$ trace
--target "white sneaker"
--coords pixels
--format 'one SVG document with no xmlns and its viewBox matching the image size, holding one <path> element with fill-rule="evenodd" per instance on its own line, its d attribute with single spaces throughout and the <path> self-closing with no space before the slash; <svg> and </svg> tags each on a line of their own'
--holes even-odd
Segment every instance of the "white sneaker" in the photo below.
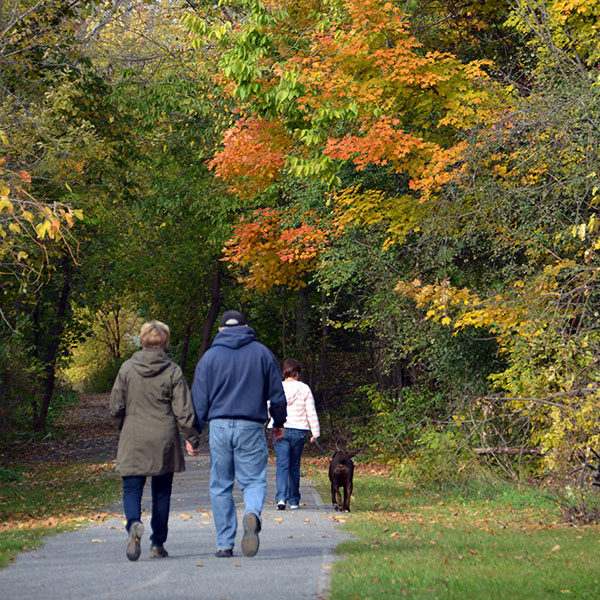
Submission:
<svg viewBox="0 0 600 600">
<path fill-rule="evenodd" d="M 295 510 L 299 508 L 299 506 L 297 505 L 291 505 L 289 506 L 290 510 Z"/>
<path fill-rule="evenodd" d="M 286 502 L 284 501 L 279 501 L 277 504 L 277 509 L 280 510 L 285 510 L 286 506 Z"/>
</svg>

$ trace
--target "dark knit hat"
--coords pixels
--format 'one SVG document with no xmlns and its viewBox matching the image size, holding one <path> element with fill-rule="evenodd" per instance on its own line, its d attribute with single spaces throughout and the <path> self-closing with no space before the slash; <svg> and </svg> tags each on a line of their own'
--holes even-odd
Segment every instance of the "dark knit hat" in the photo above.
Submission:
<svg viewBox="0 0 600 600">
<path fill-rule="evenodd" d="M 246 320 L 244 316 L 240 312 L 233 310 L 225 311 L 221 317 L 220 323 L 220 327 L 231 327 L 235 326 L 246 325 Z"/>
</svg>

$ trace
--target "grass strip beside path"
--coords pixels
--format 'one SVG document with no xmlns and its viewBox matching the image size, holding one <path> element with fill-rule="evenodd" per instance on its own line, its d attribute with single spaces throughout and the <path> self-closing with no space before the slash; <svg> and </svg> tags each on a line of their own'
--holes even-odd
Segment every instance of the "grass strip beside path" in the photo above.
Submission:
<svg viewBox="0 0 600 600">
<path fill-rule="evenodd" d="M 355 539 L 341 544 L 338 551 L 345 557 L 333 567 L 330 600 L 377 600 L 387 598 L 462 600 L 550 600 L 556 598 L 600 598 L 600 569 L 597 564 L 600 545 L 600 528 L 596 525 L 575 526 L 561 522 L 558 507 L 544 491 L 504 483 L 482 484 L 466 492 L 430 493 L 407 488 L 390 475 L 384 476 L 357 465 L 351 513 L 338 513 L 334 516 Z M 320 464 L 318 470 L 308 467 L 307 475 L 316 482 L 323 499 L 330 499 L 329 483 Z"/>
<path fill-rule="evenodd" d="M 99 512 L 119 498 L 121 481 L 114 473 L 114 466 L 108 463 L 74 463 L 55 462 L 35 464 L 12 464 L 10 468 L 0 471 L 0 546 L 0 567 L 4 566 L 20 552 L 33 549 L 42 545 L 44 536 L 72 530 L 85 525 L 91 520 L 103 520 L 112 515 L 106 512 Z"/>
</svg>

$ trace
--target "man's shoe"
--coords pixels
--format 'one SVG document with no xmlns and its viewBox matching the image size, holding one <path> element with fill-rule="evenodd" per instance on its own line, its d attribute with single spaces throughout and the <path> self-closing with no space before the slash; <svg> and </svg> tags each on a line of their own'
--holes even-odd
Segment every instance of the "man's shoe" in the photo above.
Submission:
<svg viewBox="0 0 600 600">
<path fill-rule="evenodd" d="M 286 505 L 285 501 L 279 501 L 277 504 L 277 509 L 280 510 L 284 510 L 286 509 Z"/>
<path fill-rule="evenodd" d="M 150 557 L 151 559 L 156 558 L 163 558 L 168 557 L 168 553 L 164 547 L 163 545 L 152 545 L 150 549 Z"/>
<path fill-rule="evenodd" d="M 260 522 L 258 516 L 253 513 L 247 513 L 243 518 L 243 522 L 244 532 L 241 544 L 243 554 L 248 557 L 252 557 L 257 553 L 259 546 L 259 538 L 258 534 L 261 528 Z"/>
<path fill-rule="evenodd" d="M 297 510 L 299 507 L 299 505 L 295 504 L 290 504 L 290 507 L 289 505 L 290 510 Z"/>
<path fill-rule="evenodd" d="M 228 558 L 233 556 L 233 550 L 231 549 L 218 549 L 214 556 L 218 557 L 223 558 L 227 557 Z"/>
<path fill-rule="evenodd" d="M 131 561 L 137 561 L 141 552 L 140 541 L 144 532 L 144 526 L 140 521 L 136 521 L 131 524 L 129 531 L 129 538 L 126 550 L 127 558 Z"/>
</svg>

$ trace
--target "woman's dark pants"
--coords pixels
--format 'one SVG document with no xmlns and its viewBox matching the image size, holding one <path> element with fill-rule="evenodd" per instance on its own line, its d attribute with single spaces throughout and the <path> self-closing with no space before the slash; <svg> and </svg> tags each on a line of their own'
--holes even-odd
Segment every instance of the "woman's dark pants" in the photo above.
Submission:
<svg viewBox="0 0 600 600">
<path fill-rule="evenodd" d="M 167 538 L 168 530 L 168 522 L 173 476 L 173 472 L 151 477 L 152 505 L 152 517 L 151 522 L 152 534 L 150 538 L 152 545 L 159 546 L 163 545 Z M 123 499 L 125 516 L 127 520 L 126 528 L 128 532 L 133 521 L 141 521 L 141 502 L 143 490 L 146 480 L 146 476 L 124 476 L 123 481 Z"/>
</svg>

